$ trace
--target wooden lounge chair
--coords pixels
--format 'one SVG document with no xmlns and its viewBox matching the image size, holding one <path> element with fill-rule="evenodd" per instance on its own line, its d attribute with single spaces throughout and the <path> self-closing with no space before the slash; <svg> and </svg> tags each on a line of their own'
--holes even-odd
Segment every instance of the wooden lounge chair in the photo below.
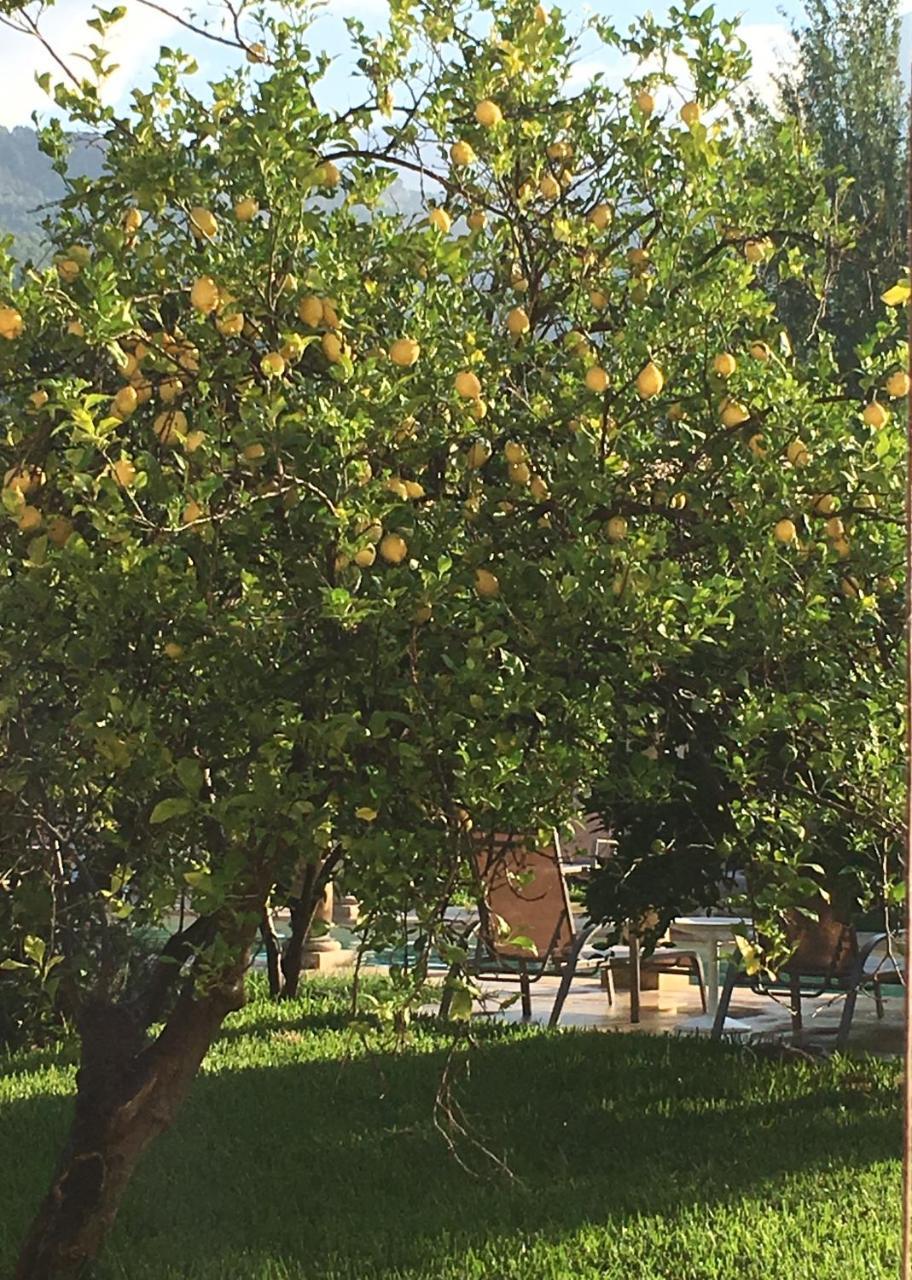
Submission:
<svg viewBox="0 0 912 1280">
<path fill-rule="evenodd" d="M 454 965 L 448 977 L 440 1010 L 442 1017 L 448 1013 L 452 997 L 452 983 L 463 968 L 467 973 L 519 984 L 524 1018 L 531 1017 L 531 984 L 548 975 L 562 978 L 550 1015 L 549 1026 L 557 1024 L 574 976 L 578 973 L 584 949 L 598 926 L 587 924 L 578 927 L 574 920 L 556 835 L 552 846 L 543 850 L 528 845 L 523 837 L 498 834 L 481 844 L 475 856 L 482 893 L 478 919 L 469 931 L 475 940 L 467 964 Z M 586 957 L 588 971 L 597 972 L 602 956 Z"/>
<path fill-rule="evenodd" d="M 836 1032 L 836 1048 L 841 1053 L 846 1047 L 859 991 L 869 987 L 873 991 L 878 1019 L 884 1016 L 882 986 L 886 983 L 903 983 L 904 971 L 886 954 L 881 964 L 872 966 L 873 952 L 888 939 L 886 933 L 876 934 L 860 947 L 855 927 L 848 923 L 826 902 L 820 901 L 812 905 L 816 919 L 799 911 L 790 912 L 786 919 L 786 932 L 793 947 L 791 954 L 778 973 L 771 975 L 765 970 L 751 976 L 744 973 L 740 959 L 730 964 L 723 985 L 712 1031 L 714 1040 L 721 1036 L 735 986 L 745 986 L 759 994 L 788 998 L 794 1032 L 800 1032 L 803 1023 L 802 1000 L 844 995 L 843 1012 Z"/>
</svg>

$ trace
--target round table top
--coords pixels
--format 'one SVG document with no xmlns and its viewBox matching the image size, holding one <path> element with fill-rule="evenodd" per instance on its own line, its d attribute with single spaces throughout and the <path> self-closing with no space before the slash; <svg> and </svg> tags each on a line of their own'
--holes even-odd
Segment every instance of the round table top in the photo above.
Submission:
<svg viewBox="0 0 912 1280">
<path fill-rule="evenodd" d="M 671 923 L 671 929 L 683 929 L 707 931 L 726 931 L 731 932 L 736 925 L 745 925 L 750 923 L 748 918 L 736 916 L 700 916 L 676 917 Z"/>
</svg>

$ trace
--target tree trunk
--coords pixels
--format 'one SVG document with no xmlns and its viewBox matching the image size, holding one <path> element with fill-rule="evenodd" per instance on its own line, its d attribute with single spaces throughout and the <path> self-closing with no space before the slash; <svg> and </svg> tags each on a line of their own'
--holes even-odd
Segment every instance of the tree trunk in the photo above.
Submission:
<svg viewBox="0 0 912 1280">
<path fill-rule="evenodd" d="M 74 1280 L 84 1274 L 97 1255 L 115 1219 L 125 1189 L 145 1148 L 169 1127 L 226 1015 L 244 1004 L 243 980 L 260 905 L 239 930 L 215 930 L 231 947 L 234 958 L 196 994 L 191 977 L 180 979 L 180 964 L 160 964 L 141 1000 L 118 1003 L 97 1000 L 85 1006 L 80 1021 L 82 1049 L 73 1122 L 50 1188 L 24 1241 L 14 1280 Z M 161 1014 L 167 988 L 179 979 L 184 985 L 156 1040 L 149 1041 L 146 1030 Z M 188 935 L 169 944 L 168 957 L 181 955 Z M 202 919 L 191 926 L 194 936 L 211 925 Z"/>
<path fill-rule="evenodd" d="M 284 974 L 281 961 L 281 954 L 278 940 L 270 911 L 268 907 L 264 907 L 260 928 L 260 932 L 265 952 L 269 991 L 272 998 L 280 998 L 284 988 Z"/>
<path fill-rule="evenodd" d="M 281 964 L 284 981 L 282 996 L 286 999 L 293 999 L 297 994 L 302 966 L 303 950 L 312 922 L 321 890 L 317 887 L 319 878 L 319 866 L 312 864 L 305 868 L 299 895 L 290 901 L 290 932 L 283 951 Z"/>
<path fill-rule="evenodd" d="M 306 864 L 301 875 L 299 894 L 290 900 L 290 933 L 284 948 L 282 958 L 282 968 L 284 979 L 283 998 L 290 999 L 296 997 L 302 968 L 303 952 L 313 921 L 315 912 L 326 886 L 339 864 L 342 851 L 337 845 L 320 864 Z"/>
</svg>

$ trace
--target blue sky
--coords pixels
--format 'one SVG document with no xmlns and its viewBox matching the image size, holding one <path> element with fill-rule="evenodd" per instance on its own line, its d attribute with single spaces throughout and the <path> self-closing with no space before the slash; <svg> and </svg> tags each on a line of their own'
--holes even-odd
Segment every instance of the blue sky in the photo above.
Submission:
<svg viewBox="0 0 912 1280">
<path fill-rule="evenodd" d="M 160 43 L 178 44 L 198 57 L 205 74 L 215 75 L 223 63 L 218 47 L 176 27 L 169 19 L 142 6 L 137 0 L 125 0 L 128 10 L 127 18 L 115 29 L 111 48 L 121 68 L 108 89 L 113 100 L 119 101 L 129 86 L 142 77 Z M 50 68 L 49 58 L 34 41 L 0 28 L 0 125 L 27 124 L 33 109 L 48 115 L 51 108 L 34 82 L 34 74 Z M 742 18 L 745 36 L 755 54 L 756 74 L 761 86 L 775 69 L 787 42 L 788 19 L 801 12 L 797 0 L 784 0 L 781 12 L 779 6 L 757 0 L 717 0 L 715 7 L 719 18 Z M 83 45 L 88 34 L 83 24 L 92 11 L 87 0 L 59 0 L 46 14 L 42 24 L 55 48 L 69 55 Z M 329 11 L 316 24 L 321 40 L 328 49 L 341 48 L 342 32 L 340 14 L 356 14 L 371 26 L 380 23 L 386 10 L 385 0 L 330 0 Z M 617 25 L 625 25 L 649 7 L 658 14 L 667 6 L 647 0 L 563 0 L 562 8 L 580 18 L 592 12 L 611 17 Z M 330 81 L 331 93 L 342 102 L 346 98 L 348 79 L 341 73 Z M 191 6 L 196 14 L 213 17 L 221 11 L 213 0 L 200 0 Z M 175 12 L 187 12 L 188 5 L 175 4 Z"/>
</svg>

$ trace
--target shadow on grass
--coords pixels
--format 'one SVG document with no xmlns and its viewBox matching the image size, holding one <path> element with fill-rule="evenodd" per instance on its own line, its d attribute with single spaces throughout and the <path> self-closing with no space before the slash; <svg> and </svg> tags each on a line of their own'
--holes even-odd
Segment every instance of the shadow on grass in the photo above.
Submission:
<svg viewBox="0 0 912 1280">
<path fill-rule="evenodd" d="M 459 1151 L 481 1176 L 471 1177 L 449 1153 L 431 1118 L 444 1055 L 420 1032 L 424 1051 L 308 1061 L 311 1032 L 339 1034 L 335 1016 L 274 1026 L 268 1016 L 229 1029 L 224 1058 L 198 1081 L 175 1130 L 154 1145 L 133 1184 L 99 1275 L 135 1279 L 291 1276 L 303 1280 L 456 1275 L 439 1262 L 497 1239 L 563 1238 L 586 1225 L 616 1230 L 645 1213 L 671 1217 L 689 1206 L 733 1203 L 747 1190 L 774 1189 L 793 1176 L 814 1177 L 832 1173 L 848 1189 L 862 1170 L 900 1156 L 895 1068 L 877 1063 L 774 1064 L 707 1042 L 575 1032 L 553 1035 L 522 1032 L 484 1035 L 456 1089 L 469 1131 L 512 1169 L 505 1177 L 464 1142 Z M 0 1265 L 6 1275 L 15 1242 L 42 1189 L 70 1108 L 65 1098 L 42 1096 L 10 1103 L 0 1117 L 0 1149 L 29 1154 L 0 1171 Z M 281 1059 L 269 1068 L 244 1066 L 243 1039 L 272 1042 Z M 259 1266 L 264 1259 L 281 1261 L 281 1271 Z"/>
</svg>

